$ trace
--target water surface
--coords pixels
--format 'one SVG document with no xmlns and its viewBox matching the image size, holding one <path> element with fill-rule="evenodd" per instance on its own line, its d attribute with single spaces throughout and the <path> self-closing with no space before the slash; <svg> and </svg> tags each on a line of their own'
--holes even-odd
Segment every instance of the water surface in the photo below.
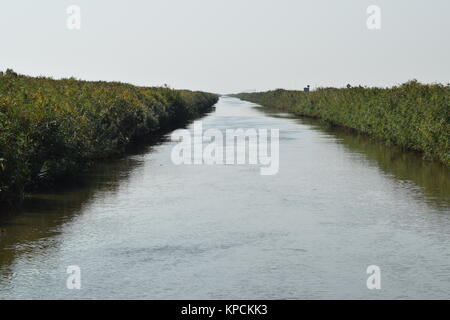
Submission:
<svg viewBox="0 0 450 320">
<path fill-rule="evenodd" d="M 167 139 L 122 158 L 102 163 L 79 177 L 77 185 L 50 193 L 29 196 L 20 210 L 2 210 L 0 242 L 0 299 L 274 299 L 415 299 L 450 299 L 450 173 L 448 168 L 438 163 L 422 160 L 420 156 L 341 129 L 329 128 L 315 121 L 262 111 L 257 105 L 224 96 L 218 103 L 216 111 L 202 119 L 204 128 L 276 128 L 280 129 L 280 170 L 276 176 L 261 176 L 258 165 L 203 166 L 173 165 L 170 155 L 175 143 Z M 82 290 L 66 289 L 66 267 L 77 264 L 82 270 Z M 382 290 L 368 290 L 366 269 L 369 265 L 380 266 L 382 274 Z"/>
</svg>

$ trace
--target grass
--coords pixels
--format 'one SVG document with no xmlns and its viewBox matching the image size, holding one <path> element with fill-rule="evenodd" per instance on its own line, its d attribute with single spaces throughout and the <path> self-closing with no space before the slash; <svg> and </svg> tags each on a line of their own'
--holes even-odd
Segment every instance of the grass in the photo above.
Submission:
<svg viewBox="0 0 450 320">
<path fill-rule="evenodd" d="M 278 90 L 255 93 L 247 93 L 237 94 L 239 98 L 260 104 L 264 106 L 292 113 L 298 116 L 307 116 L 321 119 L 329 123 L 350 128 L 385 141 L 388 144 L 394 144 L 407 149 L 423 153 L 425 158 L 436 159 L 450 166 L 450 85 L 445 86 L 439 84 L 425 85 L 414 80 L 399 86 L 388 88 L 349 87 L 340 89 L 336 88 L 321 88 L 308 93 L 298 91 Z"/>
<path fill-rule="evenodd" d="M 214 94 L 181 90 L 175 90 L 165 87 L 141 87 L 115 82 L 91 82 L 72 79 L 55 80 L 42 77 L 37 78 L 19 75 L 10 69 L 0 74 L 0 202 L 9 201 L 22 197 L 24 193 L 40 186 L 53 184 L 60 179 L 75 175 L 80 170 L 87 168 L 96 159 L 106 158 L 123 153 L 128 145 L 135 141 L 158 135 L 161 130 L 178 127 L 210 110 L 219 98 Z"/>
</svg>

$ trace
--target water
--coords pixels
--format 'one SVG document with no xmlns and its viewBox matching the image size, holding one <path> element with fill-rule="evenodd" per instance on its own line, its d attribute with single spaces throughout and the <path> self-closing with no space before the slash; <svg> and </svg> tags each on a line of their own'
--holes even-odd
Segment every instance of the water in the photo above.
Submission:
<svg viewBox="0 0 450 320">
<path fill-rule="evenodd" d="M 153 146 L 141 149 L 126 157 L 102 163 L 78 179 L 78 184 L 52 193 L 32 195 L 18 212 L 2 212 L 0 227 L 5 230 L 0 236 L 0 298 L 5 299 L 342 299 L 415 299 L 450 299 L 450 171 L 438 163 L 424 161 L 418 156 L 339 129 L 329 128 L 315 121 L 291 118 L 287 115 L 264 112 L 255 105 L 232 98 L 221 98 L 215 112 L 202 119 L 204 128 L 280 128 L 280 170 L 276 176 L 261 176 L 257 165 L 200 166 L 173 165 L 170 156 L 174 143 L 166 139 Z M 81 290 L 68 290 L 66 268 L 74 264 L 81 268 Z M 366 269 L 371 264 L 381 268 L 381 290 L 368 290 Z"/>
</svg>

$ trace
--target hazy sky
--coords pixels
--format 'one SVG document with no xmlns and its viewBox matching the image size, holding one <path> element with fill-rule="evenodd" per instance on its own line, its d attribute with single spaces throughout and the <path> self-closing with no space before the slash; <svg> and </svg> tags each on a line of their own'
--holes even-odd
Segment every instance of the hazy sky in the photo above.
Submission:
<svg viewBox="0 0 450 320">
<path fill-rule="evenodd" d="M 348 83 L 374 86 L 390 86 L 415 78 L 423 82 L 450 83 L 450 0 L 176 0 L 119 1 L 107 0 L 0 0 L 0 69 L 12 68 L 19 73 L 50 76 L 57 78 L 73 76 L 89 80 L 114 80 L 147 86 L 167 84 L 176 88 L 196 89 L 222 93 L 279 88 L 301 89 L 308 84 L 314 86 L 343 86 Z M 381 9 L 381 30 L 369 30 L 366 25 L 368 5 L 377 4 Z M 69 30 L 66 25 L 68 15 L 65 9 L 70 5 L 78 5 L 81 9 L 81 30 Z"/>
</svg>

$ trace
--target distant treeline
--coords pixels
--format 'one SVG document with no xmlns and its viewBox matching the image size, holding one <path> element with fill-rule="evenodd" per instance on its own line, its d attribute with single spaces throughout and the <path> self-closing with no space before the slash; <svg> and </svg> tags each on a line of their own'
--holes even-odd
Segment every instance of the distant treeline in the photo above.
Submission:
<svg viewBox="0 0 450 320">
<path fill-rule="evenodd" d="M 122 153 L 131 142 L 154 136 L 163 130 L 178 127 L 210 110 L 218 99 L 217 95 L 201 92 L 194 92 L 163 87 L 139 87 L 127 84 L 111 82 L 90 82 L 71 79 L 57 80 L 41 77 L 37 78 L 20 75 L 11 70 L 0 73 L 0 202 L 19 197 L 33 187 L 44 184 L 52 184 L 55 180 L 72 175 L 85 168 L 95 159 L 105 158 Z"/>
<path fill-rule="evenodd" d="M 428 158 L 437 159 L 450 166 L 450 85 L 445 86 L 437 84 L 425 85 L 414 80 L 399 86 L 385 89 L 381 88 L 349 87 L 340 89 L 334 88 L 321 88 L 308 93 L 297 91 L 277 90 L 266 92 L 237 94 L 239 98 L 260 104 L 264 106 L 292 113 L 299 116 L 315 117 L 336 125 L 348 127 L 404 148 L 421 152 Z"/>
</svg>

